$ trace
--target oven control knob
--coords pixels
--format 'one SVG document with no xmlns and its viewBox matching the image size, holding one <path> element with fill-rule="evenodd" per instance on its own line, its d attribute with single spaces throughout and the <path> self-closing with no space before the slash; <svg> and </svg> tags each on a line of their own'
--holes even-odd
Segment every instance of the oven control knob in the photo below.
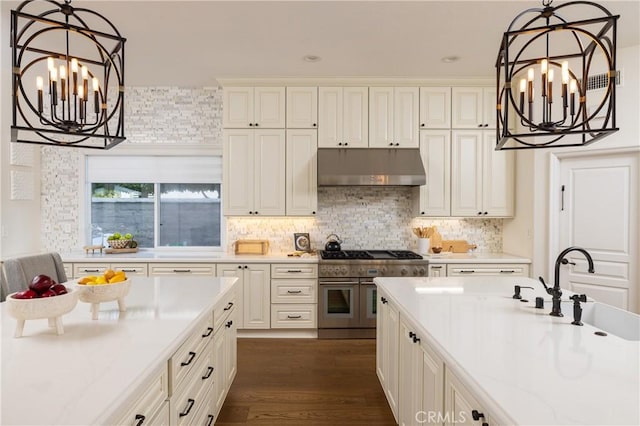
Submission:
<svg viewBox="0 0 640 426">
<path fill-rule="evenodd" d="M 419 274 L 420 276 L 424 276 L 425 274 L 425 270 L 424 268 L 420 268 L 419 270 Z"/>
<path fill-rule="evenodd" d="M 347 275 L 348 271 L 348 270 L 346 266 L 342 266 L 344 267 L 341 267 L 339 272 L 343 275 Z"/>
<path fill-rule="evenodd" d="M 417 268 L 413 268 L 413 275 L 416 276 L 418 275 L 418 271 Z"/>
<path fill-rule="evenodd" d="M 406 268 L 402 268 L 401 271 L 401 275 L 403 275 L 403 276 L 408 274 L 408 270 L 407 272 Z"/>
<path fill-rule="evenodd" d="M 382 267 L 381 270 L 381 275 L 386 275 L 387 271 L 387 267 Z"/>
</svg>

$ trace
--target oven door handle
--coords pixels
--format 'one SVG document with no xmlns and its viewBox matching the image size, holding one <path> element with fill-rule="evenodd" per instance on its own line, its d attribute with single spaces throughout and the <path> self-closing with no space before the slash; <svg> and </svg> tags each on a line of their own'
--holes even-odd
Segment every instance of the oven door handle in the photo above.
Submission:
<svg viewBox="0 0 640 426">
<path fill-rule="evenodd" d="M 362 281 L 361 279 L 360 284 L 365 285 L 375 285 L 374 281 L 373 280 L 369 281 Z"/>
<path fill-rule="evenodd" d="M 357 285 L 360 283 L 357 281 L 323 281 L 319 280 L 318 283 L 320 285 L 342 286 L 349 285 Z"/>
</svg>

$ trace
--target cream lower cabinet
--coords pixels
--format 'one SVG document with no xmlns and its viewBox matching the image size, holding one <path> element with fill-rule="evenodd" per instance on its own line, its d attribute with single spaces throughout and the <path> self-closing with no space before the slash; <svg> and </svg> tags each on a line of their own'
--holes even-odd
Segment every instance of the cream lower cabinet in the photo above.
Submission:
<svg viewBox="0 0 640 426">
<path fill-rule="evenodd" d="M 266 329 L 270 328 L 271 310 L 271 282 L 270 265 L 266 264 L 218 264 L 216 270 L 216 276 L 236 277 L 240 279 L 239 288 L 241 288 L 239 298 L 242 302 L 238 310 L 238 319 L 237 324 L 239 329 Z"/>
<path fill-rule="evenodd" d="M 428 277 L 435 277 L 433 278 L 442 277 L 446 277 L 447 273 L 447 265 L 443 264 L 431 264 L 431 262 L 428 266 Z"/>
<path fill-rule="evenodd" d="M 452 132 L 451 155 L 451 215 L 466 217 L 509 217 L 514 215 L 514 161 L 513 152 L 495 151 L 495 133 L 491 131 L 485 131 L 460 130 Z"/>
<path fill-rule="evenodd" d="M 318 272 L 317 264 L 303 264 L 294 263 L 290 264 L 271 264 L 271 329 L 292 328 L 317 328 L 317 294 L 318 290 L 317 277 Z"/>
<path fill-rule="evenodd" d="M 231 297 L 214 308 L 214 326 L 215 328 L 213 342 L 213 363 L 215 368 L 213 372 L 213 378 L 214 384 L 212 398 L 208 400 L 211 405 L 211 412 L 215 420 L 218 415 L 232 383 L 237 373 L 237 320 L 239 311 L 235 302 L 238 299 L 236 294 L 233 299 Z M 204 418 L 208 421 L 208 417 Z"/>
<path fill-rule="evenodd" d="M 118 418 L 113 419 L 107 424 L 128 425 L 137 425 L 141 424 L 158 425 L 166 425 L 170 424 L 169 413 L 169 404 L 167 400 L 169 389 L 169 377 L 165 362 L 161 367 L 146 380 L 140 388 L 141 392 L 135 397 L 129 407 L 124 409 Z"/>
<path fill-rule="evenodd" d="M 399 311 L 389 300 L 387 296 L 378 290 L 377 311 L 376 348 L 376 372 L 380 381 L 386 397 L 396 421 L 398 420 L 398 399 L 399 385 L 398 381 L 399 353 L 398 349 L 399 345 Z"/>
<path fill-rule="evenodd" d="M 149 276 L 153 277 L 156 276 L 176 275 L 191 276 L 215 276 L 215 264 L 201 263 L 151 263 L 149 266 Z"/>
<path fill-rule="evenodd" d="M 315 215 L 317 210 L 317 130 L 309 129 L 287 129 L 286 135 L 286 215 L 293 216 Z"/>
<path fill-rule="evenodd" d="M 225 129 L 225 133 L 223 145 L 223 176 L 226 188 L 225 192 L 224 215 L 281 216 L 285 214 L 285 186 L 286 160 L 285 129 L 254 130 L 234 129 Z"/>
<path fill-rule="evenodd" d="M 529 277 L 529 264 L 449 264 L 447 267 L 447 276 L 520 276 Z"/>
<path fill-rule="evenodd" d="M 147 263 L 121 263 L 64 263 L 65 271 L 68 279 L 75 278 L 79 278 L 88 275 L 94 275 L 103 274 L 107 269 L 118 270 L 122 270 L 129 276 L 148 276 L 148 267 Z"/>
<path fill-rule="evenodd" d="M 409 321 L 403 318 L 401 313 L 399 333 L 399 375 L 398 416 L 399 425 L 405 426 L 421 424 L 441 424 L 444 420 L 442 415 L 443 409 L 444 364 L 441 358 L 437 356 L 417 330 Z"/>
<path fill-rule="evenodd" d="M 445 368 L 444 390 L 444 412 L 449 414 L 445 419 L 444 425 L 493 426 L 502 424 L 496 417 L 491 417 L 474 396 L 463 384 L 463 382 L 449 369 Z"/>
</svg>

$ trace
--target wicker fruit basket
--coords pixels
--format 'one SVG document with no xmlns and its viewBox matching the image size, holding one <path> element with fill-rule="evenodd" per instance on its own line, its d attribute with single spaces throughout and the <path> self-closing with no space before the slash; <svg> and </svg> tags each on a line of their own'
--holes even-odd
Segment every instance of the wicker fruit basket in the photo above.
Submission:
<svg viewBox="0 0 640 426">
<path fill-rule="evenodd" d="M 114 249 L 123 249 L 129 246 L 129 245 L 132 240 L 128 239 L 129 240 L 122 239 L 118 239 L 120 240 L 108 240 L 107 242 L 110 247 Z"/>
</svg>

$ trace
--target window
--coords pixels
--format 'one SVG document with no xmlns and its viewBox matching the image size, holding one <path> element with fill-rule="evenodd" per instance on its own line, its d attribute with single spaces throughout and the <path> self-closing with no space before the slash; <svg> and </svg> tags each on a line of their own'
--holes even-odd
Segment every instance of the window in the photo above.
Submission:
<svg viewBox="0 0 640 426">
<path fill-rule="evenodd" d="M 199 157 L 128 157 L 92 156 L 87 158 L 87 186 L 90 197 L 87 229 L 91 229 L 87 239 L 94 244 L 106 243 L 107 237 L 116 232 L 123 234 L 131 232 L 140 248 L 171 247 L 197 247 L 218 248 L 222 247 L 221 176 L 221 158 L 216 156 Z"/>
</svg>

